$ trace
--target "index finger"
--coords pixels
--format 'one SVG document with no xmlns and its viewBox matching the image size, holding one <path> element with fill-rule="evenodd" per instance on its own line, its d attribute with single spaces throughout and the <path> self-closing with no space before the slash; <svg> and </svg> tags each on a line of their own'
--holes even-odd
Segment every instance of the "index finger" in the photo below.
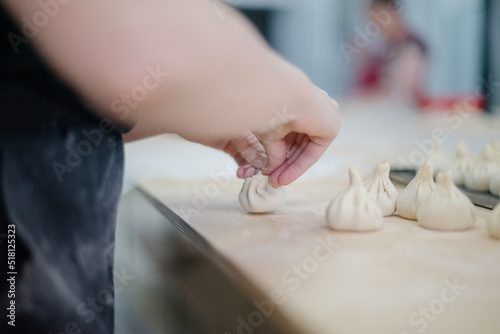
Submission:
<svg viewBox="0 0 500 334">
<path fill-rule="evenodd" d="M 276 187 L 289 185 L 297 179 L 309 169 L 314 164 L 315 164 L 328 148 L 331 141 L 319 144 L 309 140 L 303 142 L 300 148 L 296 150 L 294 154 L 281 166 L 278 168 L 271 174 L 270 179 L 271 184 Z"/>
</svg>

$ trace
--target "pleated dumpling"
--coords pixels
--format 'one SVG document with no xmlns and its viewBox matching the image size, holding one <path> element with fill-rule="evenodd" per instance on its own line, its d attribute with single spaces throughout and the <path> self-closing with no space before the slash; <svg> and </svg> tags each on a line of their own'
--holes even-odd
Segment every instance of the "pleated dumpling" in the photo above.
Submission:
<svg viewBox="0 0 500 334">
<path fill-rule="evenodd" d="M 267 212 L 277 208 L 285 203 L 286 199 L 286 192 L 284 187 L 276 188 L 270 184 L 268 176 L 258 174 L 253 177 L 245 179 L 242 189 L 238 197 L 240 203 L 243 209 L 252 213 L 258 213 Z"/>
<path fill-rule="evenodd" d="M 421 203 L 428 198 L 435 187 L 435 183 L 433 179 L 433 170 L 429 163 L 425 162 L 420 168 L 415 177 L 399 195 L 397 202 L 397 212 L 402 217 L 413 220 L 417 220 L 417 210 Z"/>
<path fill-rule="evenodd" d="M 363 185 L 361 177 L 358 170 L 358 166 L 353 165 L 349 169 L 350 183 L 347 189 L 343 191 L 332 200 L 328 206 L 326 212 L 326 220 L 329 227 L 335 230 L 350 231 L 370 231 L 379 229 L 381 225 L 383 217 L 381 212 L 377 205 L 371 199 Z"/>
<path fill-rule="evenodd" d="M 487 145 L 482 151 L 479 157 L 474 165 L 470 171 L 466 174 L 465 181 L 465 188 L 475 191 L 489 191 L 490 183 L 492 179 L 496 174 L 500 172 L 500 168 L 493 145 Z"/>
<path fill-rule="evenodd" d="M 448 169 L 452 171 L 454 176 L 454 182 L 456 185 L 463 186 L 465 181 L 465 177 L 471 170 L 474 164 L 474 160 L 467 148 L 465 142 L 460 142 L 458 146 L 457 151 L 455 155 L 451 161 Z"/>
<path fill-rule="evenodd" d="M 389 177 L 390 171 L 390 164 L 387 162 L 380 162 L 377 166 L 372 175 L 364 184 L 365 187 L 369 195 L 377 206 L 379 207 L 383 216 L 389 216 L 395 213 L 396 209 L 396 204 L 398 196 L 398 192 L 392 183 Z"/>
<path fill-rule="evenodd" d="M 420 226 L 427 228 L 436 230 L 451 231 L 465 230 L 471 228 L 476 220 L 476 215 L 474 206 L 468 197 L 457 188 L 453 181 L 453 173 L 449 171 L 444 173 L 439 173 L 436 180 L 436 186 L 428 198 L 422 202 L 417 211 L 417 220 Z"/>
</svg>

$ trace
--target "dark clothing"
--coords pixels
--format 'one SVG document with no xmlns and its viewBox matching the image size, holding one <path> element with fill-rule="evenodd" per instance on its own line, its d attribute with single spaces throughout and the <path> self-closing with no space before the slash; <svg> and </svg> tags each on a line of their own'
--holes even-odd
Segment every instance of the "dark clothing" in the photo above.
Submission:
<svg viewBox="0 0 500 334">
<path fill-rule="evenodd" d="M 2 164 L 0 174 L 2 189 L 1 197 L 6 211 L 1 215 L 2 234 L 7 235 L 7 224 L 15 224 L 16 266 L 17 275 L 15 282 L 16 328 L 8 327 L 0 333 L 57 333 L 66 332 L 66 326 L 77 326 L 83 333 L 96 334 L 113 333 L 113 280 L 112 269 L 114 249 L 114 238 L 117 202 L 121 191 L 123 157 L 122 142 L 118 134 L 103 135 L 102 142 L 97 146 L 91 144 L 83 133 L 93 131 L 96 127 L 86 126 L 77 126 L 60 130 L 56 125 L 52 128 L 5 136 L 2 141 Z M 7 280 L 7 239 L 3 238 L 2 244 L 0 275 L 2 284 Z M 9 320 L 4 314 L 11 299 L 7 299 L 8 284 L 1 289 L 2 326 Z M 71 170 L 61 175 L 53 168 L 54 161 L 69 166 Z M 79 159 L 67 160 L 69 152 L 76 152 L 76 158 L 79 151 L 88 155 L 80 155 Z M 89 151 L 78 150 L 88 145 Z"/>
<path fill-rule="evenodd" d="M 123 143 L 120 132 L 109 122 L 104 122 L 83 103 L 76 94 L 47 67 L 32 47 L 30 42 L 16 44 L 23 36 L 0 5 L 0 333 L 57 333 L 106 334 L 113 333 L 114 304 L 113 273 L 114 239 L 117 205 L 121 191 L 123 168 Z M 13 313 L 6 309 L 15 301 L 15 327 L 7 323 L 13 319 L 6 316 Z M 15 253 L 12 249 L 15 232 Z M 7 262 L 15 256 L 15 263 Z"/>
<path fill-rule="evenodd" d="M 5 11 L 0 2 L 0 132 L 15 131 L 37 128 L 56 119 L 61 123 L 69 124 L 96 123 L 98 118 L 85 106 L 74 92 L 51 71 L 32 47 L 32 41 L 25 38 Z M 25 43 L 18 44 L 20 38 L 24 39 Z"/>
</svg>

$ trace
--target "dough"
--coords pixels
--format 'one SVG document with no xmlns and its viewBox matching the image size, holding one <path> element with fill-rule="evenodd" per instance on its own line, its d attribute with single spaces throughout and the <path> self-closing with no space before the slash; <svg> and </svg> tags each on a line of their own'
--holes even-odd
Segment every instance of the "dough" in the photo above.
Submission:
<svg viewBox="0 0 500 334">
<path fill-rule="evenodd" d="M 402 217 L 413 220 L 417 220 L 417 211 L 421 203 L 429 197 L 436 185 L 433 179 L 433 169 L 427 161 L 420 168 L 415 177 L 399 195 L 397 202 L 397 212 Z"/>
<path fill-rule="evenodd" d="M 398 196 L 398 192 L 392 183 L 389 177 L 390 169 L 390 164 L 386 162 L 380 162 L 374 171 L 372 176 L 363 184 L 372 200 L 379 208 L 383 216 L 389 216 L 395 213 L 396 209 L 396 204 Z"/>
<path fill-rule="evenodd" d="M 494 147 L 491 145 L 487 145 L 482 151 L 478 159 L 470 171 L 466 174 L 465 181 L 465 187 L 471 190 L 476 191 L 489 191 L 490 182 L 495 175 L 500 172 L 500 166 L 496 159 L 496 155 Z"/>
<path fill-rule="evenodd" d="M 435 187 L 431 194 L 426 200 L 422 202 L 417 211 L 417 220 L 420 226 L 427 228 L 436 230 L 451 231 L 466 230 L 473 226 L 476 220 L 476 215 L 474 206 L 467 196 L 462 193 L 455 185 L 453 181 L 453 173 L 450 171 L 438 174 Z"/>
<path fill-rule="evenodd" d="M 490 186 L 489 187 L 492 194 L 500 197 L 500 172 L 498 172 L 492 179 L 490 182 Z"/>
<path fill-rule="evenodd" d="M 350 183 L 349 187 L 338 195 L 331 201 L 326 210 L 326 220 L 329 227 L 335 230 L 350 231 L 372 231 L 380 228 L 383 219 L 382 214 L 379 208 L 371 199 L 363 185 L 361 177 L 358 171 L 358 166 L 353 165 L 349 169 Z"/>
<path fill-rule="evenodd" d="M 258 174 L 251 178 L 245 179 L 241 192 L 239 194 L 238 198 L 242 208 L 251 213 L 260 213 L 270 211 L 277 208 L 285 203 L 286 199 L 286 190 L 282 187 L 277 188 L 272 186 L 269 182 L 268 176 L 260 175 Z"/>
<path fill-rule="evenodd" d="M 500 204 L 495 207 L 495 208 L 492 212 L 492 213 L 487 223 L 487 228 L 490 236 L 495 239 L 500 239 Z"/>
<path fill-rule="evenodd" d="M 439 143 L 435 142 L 427 156 L 427 161 L 431 166 L 433 170 L 435 176 L 438 173 L 447 169 L 450 163 L 450 159 Z"/>
<path fill-rule="evenodd" d="M 466 146 L 465 142 L 460 142 L 458 146 L 457 151 L 450 164 L 448 169 L 452 171 L 454 176 L 454 183 L 460 186 L 464 185 L 465 179 L 465 175 L 470 172 L 474 164 L 474 159 L 470 154 Z"/>
</svg>

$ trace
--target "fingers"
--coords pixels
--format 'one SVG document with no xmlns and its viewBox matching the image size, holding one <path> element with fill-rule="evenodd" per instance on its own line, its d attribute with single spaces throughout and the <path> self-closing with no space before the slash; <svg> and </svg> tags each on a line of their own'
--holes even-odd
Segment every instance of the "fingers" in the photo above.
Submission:
<svg viewBox="0 0 500 334">
<path fill-rule="evenodd" d="M 309 137 L 305 137 L 301 142 L 297 142 L 292 146 L 288 152 L 287 158 L 285 162 L 274 171 L 270 174 L 270 181 L 273 186 L 277 187 L 282 185 L 279 179 L 281 174 L 291 166 L 294 164 L 297 159 L 302 153 L 306 148 L 310 141 Z"/>
<path fill-rule="evenodd" d="M 291 155 L 284 164 L 271 174 L 271 181 L 274 186 L 284 186 L 293 182 L 308 170 L 311 166 L 317 162 L 327 149 L 331 143 L 336 137 L 340 128 L 340 120 L 337 113 L 331 113 L 328 117 L 317 120 L 313 115 L 293 125 L 293 130 L 299 133 L 305 134 L 305 138 L 295 151 L 290 150 Z"/>
<path fill-rule="evenodd" d="M 237 177 L 242 178 L 246 178 L 251 177 L 257 174 L 259 170 L 263 169 L 267 164 L 267 156 L 266 151 L 256 136 L 252 133 L 248 133 L 247 137 L 231 141 L 226 148 L 224 152 L 231 154 L 238 164 L 240 166 L 237 171 Z"/>
<path fill-rule="evenodd" d="M 265 167 L 262 171 L 264 175 L 269 175 L 286 161 L 287 156 L 287 152 L 289 152 L 289 147 L 290 147 L 287 143 L 286 139 L 281 139 L 269 142 L 265 141 L 263 143 L 263 147 L 265 148 L 267 156 L 267 162 Z"/>
<path fill-rule="evenodd" d="M 253 177 L 260 169 L 266 175 L 270 175 L 270 181 L 273 186 L 284 186 L 293 182 L 308 170 L 323 154 L 337 135 L 340 128 L 340 118 L 338 114 L 338 104 L 323 91 L 317 89 L 317 94 L 308 111 L 286 124 L 281 124 L 277 127 L 269 129 L 256 135 L 250 133 L 244 138 L 233 141 L 234 147 L 238 154 L 233 155 L 241 167 L 237 170 L 237 176 L 241 178 Z"/>
<path fill-rule="evenodd" d="M 340 127 L 340 118 L 338 114 L 338 106 L 337 102 L 329 98 L 326 93 L 318 89 L 317 98 L 311 110 L 300 118 L 288 125 L 288 129 L 291 133 L 285 138 L 294 140 L 293 145 L 287 145 L 287 151 L 286 156 L 281 165 L 274 169 L 269 168 L 270 181 L 273 186 L 282 186 L 287 185 L 293 182 L 310 168 L 313 164 L 317 162 L 338 134 Z M 280 156 L 271 154 L 268 157 L 268 163 L 275 163 L 275 158 Z M 271 145 L 264 143 L 266 149 Z M 295 133 L 295 137 L 290 135 Z M 272 168 L 276 165 L 270 165 Z"/>
<path fill-rule="evenodd" d="M 295 153 L 300 147 L 303 141 L 308 138 L 306 135 L 293 132 L 287 135 L 284 139 L 268 143 L 264 141 L 263 145 L 268 153 L 268 164 L 263 171 L 263 175 L 270 175 L 277 169 L 292 158 Z"/>
<path fill-rule="evenodd" d="M 306 172 L 311 166 L 319 160 L 328 147 L 328 145 L 321 145 L 306 139 L 295 152 L 290 159 L 271 174 L 270 179 L 271 184 L 276 187 L 288 185 L 293 182 Z"/>
<path fill-rule="evenodd" d="M 319 91 L 330 100 L 330 101 L 334 107 L 336 111 L 337 113 L 339 109 L 339 107 L 338 102 L 331 98 L 330 98 L 327 92 L 323 90 L 318 87 L 316 87 L 318 91 Z"/>
<path fill-rule="evenodd" d="M 259 170 L 264 169 L 267 164 L 267 160 L 268 160 L 266 152 L 262 144 L 259 140 L 254 134 L 249 132 L 245 138 L 239 139 L 233 141 L 236 146 L 238 151 L 241 155 L 248 163 L 252 167 Z"/>
<path fill-rule="evenodd" d="M 240 167 L 248 164 L 247 160 L 242 156 L 238 149 L 236 145 L 233 141 L 227 141 L 229 142 L 225 143 L 223 147 L 219 145 L 220 146 L 211 146 L 213 147 L 221 149 L 226 153 L 232 156 L 236 162 Z"/>
<path fill-rule="evenodd" d="M 247 164 L 240 166 L 238 170 L 237 171 L 237 177 L 240 178 L 247 178 L 252 177 L 257 174 L 259 170 L 255 168 L 248 164 Z"/>
</svg>

